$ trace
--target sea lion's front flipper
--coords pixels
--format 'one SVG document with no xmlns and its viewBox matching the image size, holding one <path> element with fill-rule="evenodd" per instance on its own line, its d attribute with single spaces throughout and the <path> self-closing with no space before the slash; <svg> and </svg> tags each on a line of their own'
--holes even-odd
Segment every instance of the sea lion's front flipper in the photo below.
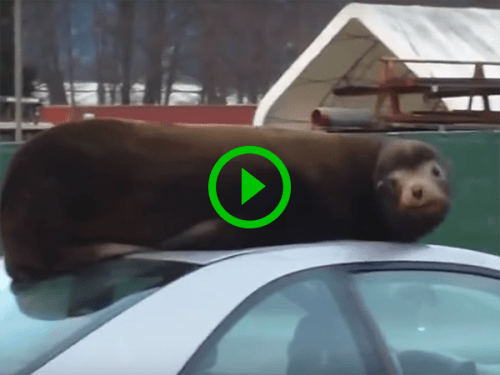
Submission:
<svg viewBox="0 0 500 375">
<path fill-rule="evenodd" d="M 221 219 L 213 219 L 201 222 L 179 234 L 169 238 L 159 244 L 159 247 L 164 250 L 218 250 L 235 248 L 239 247 L 236 233 L 238 228 L 231 225 Z"/>
<path fill-rule="evenodd" d="M 37 280 L 59 275 L 68 272 L 72 272 L 83 266 L 87 266 L 93 263 L 108 259 L 121 257 L 132 254 L 151 251 L 150 248 L 138 245 L 121 243 L 106 242 L 100 243 L 93 243 L 63 246 L 61 250 L 56 253 L 59 255 L 57 262 L 50 267 L 40 267 L 36 268 L 23 266 L 17 266 L 12 264 L 7 260 L 5 264 L 8 275 L 14 280 L 20 282 L 25 282 Z"/>
</svg>

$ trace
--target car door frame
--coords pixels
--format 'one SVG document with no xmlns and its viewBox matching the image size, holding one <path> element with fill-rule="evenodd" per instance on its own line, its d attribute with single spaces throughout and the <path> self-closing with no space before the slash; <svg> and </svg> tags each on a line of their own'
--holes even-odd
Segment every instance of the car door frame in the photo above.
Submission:
<svg viewBox="0 0 500 375">
<path fill-rule="evenodd" d="M 461 264 L 447 262 L 431 261 L 397 260 L 392 261 L 370 262 L 341 264 L 337 266 L 343 271 L 351 275 L 373 272 L 386 271 L 429 271 L 458 273 L 462 274 L 471 275 L 494 279 L 500 281 L 500 270 L 473 265 Z M 359 302 L 367 311 L 368 309 L 363 300 Z M 398 367 L 399 363 L 395 356 L 392 358 L 397 362 Z M 387 343 L 386 338 L 383 342 Z M 381 332 L 381 327 L 378 331 Z M 360 297 L 362 296 L 358 293 Z"/>
<path fill-rule="evenodd" d="M 186 363 L 178 375 L 185 375 L 192 374 L 194 368 L 235 324 L 259 303 L 286 285 L 290 285 L 303 279 L 308 279 L 311 272 L 326 271 L 334 278 L 337 285 L 332 290 L 332 285 L 328 285 L 329 291 L 336 301 L 342 300 L 338 304 L 343 317 L 352 333 L 353 338 L 355 342 L 366 370 L 366 374 L 374 375 L 389 374 L 400 374 L 401 372 L 396 359 L 384 338 L 377 324 L 363 304 L 362 300 L 349 274 L 342 269 L 344 265 L 324 265 L 304 269 L 281 276 L 262 286 L 251 294 L 234 309 L 214 330 L 204 341 Z M 296 279 L 290 283 L 290 279 Z"/>
</svg>

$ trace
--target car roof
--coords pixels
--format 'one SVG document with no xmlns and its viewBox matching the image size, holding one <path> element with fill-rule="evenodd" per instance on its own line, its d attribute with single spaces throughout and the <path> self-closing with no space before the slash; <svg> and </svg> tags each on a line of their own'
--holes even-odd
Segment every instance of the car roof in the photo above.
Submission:
<svg viewBox="0 0 500 375">
<path fill-rule="evenodd" d="M 302 244 L 286 245 L 235 250 L 173 250 L 165 251 L 152 248 L 141 248 L 141 252 L 125 256 L 124 258 L 131 259 L 157 260 L 187 263 L 202 266 L 234 257 L 240 257 L 252 254 L 261 254 L 263 261 L 267 257 L 284 250 L 301 249 L 307 248 L 311 250 L 311 256 L 319 256 L 314 250 L 329 247 L 333 253 L 338 255 L 338 264 L 364 261 L 405 261 L 442 262 L 480 266 L 500 270 L 500 257 L 480 251 L 441 245 L 410 243 L 371 242 L 365 241 L 341 240 Z M 0 256 L 0 265 L 3 266 L 4 258 Z M 365 252 L 368 246 L 371 252 Z"/>
<path fill-rule="evenodd" d="M 343 241 L 331 241 L 305 244 L 285 245 L 269 247 L 263 247 L 240 250 L 208 251 L 158 251 L 144 252 L 126 256 L 131 258 L 182 262 L 200 265 L 206 265 L 236 257 L 245 257 L 251 255 L 258 255 L 263 261 L 273 257 L 278 253 L 282 255 L 286 254 L 285 250 L 310 250 L 310 257 L 317 257 L 328 256 L 330 264 L 340 264 L 361 262 L 394 261 L 441 262 L 476 266 L 500 270 L 500 256 L 494 255 L 479 251 L 440 245 L 409 243 L 372 242 L 364 241 L 341 240 Z M 328 249 L 328 252 L 318 251 Z"/>
<path fill-rule="evenodd" d="M 153 249 L 150 249 L 150 251 L 137 253 L 125 256 L 128 259 L 140 259 L 153 260 L 170 261 L 187 263 L 199 265 L 207 265 L 211 263 L 232 257 L 249 253 L 253 253 L 261 251 L 265 251 L 266 248 L 254 248 L 256 249 L 234 250 L 208 250 L 204 251 L 188 250 L 177 251 L 173 250 L 165 251 Z"/>
<path fill-rule="evenodd" d="M 264 262 L 278 255 L 283 259 L 297 256 L 296 249 L 300 254 L 307 250 L 309 261 L 332 264 L 341 264 L 365 262 L 378 262 L 401 261 L 448 263 L 481 267 L 500 271 L 500 256 L 490 254 L 479 251 L 440 245 L 409 243 L 369 242 L 363 241 L 343 240 L 314 243 L 253 248 L 240 250 L 200 251 L 185 250 L 181 251 L 164 251 L 152 249 L 138 253 L 125 256 L 124 258 L 178 262 L 203 266 L 233 258 L 241 258 L 258 256 L 257 260 Z M 4 257 L 0 257 L 0 287 L 8 284 L 10 279 L 6 272 L 4 264 Z"/>
<path fill-rule="evenodd" d="M 173 251 L 136 254 L 135 258 L 188 262 L 205 265 L 173 282 L 113 319 L 75 344 L 38 371 L 36 375 L 51 374 L 64 369 L 64 373 L 77 373 L 79 368 L 112 373 L 118 364 L 132 373 L 148 373 L 177 374 L 199 346 L 231 311 L 250 295 L 265 285 L 284 276 L 308 269 L 337 264 L 401 261 L 442 263 L 475 266 L 500 271 L 500 257 L 475 251 L 435 245 L 386 243 L 353 241 L 336 241 L 320 243 L 271 247 L 222 252 L 195 252 Z M 168 365 L 166 369 L 158 364 L 159 357 Z"/>
</svg>

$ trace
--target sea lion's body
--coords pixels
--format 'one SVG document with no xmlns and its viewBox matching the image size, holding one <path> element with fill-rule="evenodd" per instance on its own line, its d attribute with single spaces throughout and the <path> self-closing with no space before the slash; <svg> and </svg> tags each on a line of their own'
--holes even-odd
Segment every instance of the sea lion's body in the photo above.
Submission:
<svg viewBox="0 0 500 375">
<path fill-rule="evenodd" d="M 13 273 L 19 270 L 31 274 L 41 274 L 69 269 L 73 266 L 126 252 L 127 247 L 111 247 L 105 244 L 112 243 L 201 249 L 220 248 L 235 248 L 347 238 L 365 240 L 412 241 L 433 229 L 442 221 L 448 209 L 447 184 L 442 185 L 441 208 L 430 216 L 415 218 L 420 222 L 425 221 L 425 226 L 414 233 L 405 226 L 402 230 L 385 218 L 387 205 L 376 197 L 373 179 L 381 151 L 396 144 L 380 137 L 335 135 L 268 129 L 209 127 L 193 128 L 109 120 L 90 120 L 60 125 L 38 136 L 29 142 L 13 157 L 3 185 L 0 212 L 0 228 L 6 258 Z M 221 220 L 209 200 L 207 184 L 212 167 L 222 155 L 235 148 L 248 145 L 259 146 L 276 154 L 287 167 L 293 183 L 290 203 L 281 216 L 270 225 L 257 229 L 239 229 Z M 256 219 L 272 211 L 279 201 L 281 180 L 275 167 L 261 156 L 249 155 L 239 157 L 222 169 L 218 184 L 218 196 L 223 205 L 231 214 L 244 219 Z M 266 184 L 264 190 L 242 206 L 240 193 L 241 167 Z M 437 158 L 431 146 L 413 141 L 412 147 L 428 149 L 422 162 Z"/>
</svg>

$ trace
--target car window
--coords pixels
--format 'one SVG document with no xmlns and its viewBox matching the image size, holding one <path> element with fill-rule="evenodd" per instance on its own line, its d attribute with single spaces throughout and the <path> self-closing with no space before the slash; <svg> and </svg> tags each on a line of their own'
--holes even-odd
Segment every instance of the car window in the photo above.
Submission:
<svg viewBox="0 0 500 375">
<path fill-rule="evenodd" d="M 340 305 L 334 290 L 339 287 L 328 271 L 309 271 L 301 274 L 302 279 L 297 281 L 297 274 L 280 280 L 279 285 L 268 285 L 258 292 L 258 296 L 253 296 L 244 302 L 236 316 L 231 316 L 219 328 L 223 333 L 217 332 L 202 347 L 180 374 L 200 375 L 265 374 L 283 375 L 326 374 L 354 374 L 361 375 L 367 373 L 364 363 L 369 350 L 360 349 L 359 341 L 368 342 L 365 337 L 360 339 L 352 329 L 351 313 L 343 309 L 349 304 L 344 300 Z"/>
<path fill-rule="evenodd" d="M 22 374 L 29 374 L 111 319 L 156 291 L 162 286 L 197 267 L 189 264 L 133 259 L 121 259 L 99 263 L 79 270 L 78 274 L 55 277 L 35 282 L 12 283 L 2 266 L 0 270 L 0 370 L 1 375 Z"/>
<path fill-rule="evenodd" d="M 423 369 L 438 369 L 450 369 L 469 366 L 471 370 L 460 372 L 464 374 L 472 374 L 474 367 L 480 373 L 500 374 L 500 280 L 493 278 L 477 275 L 454 272 L 432 271 L 399 271 L 395 270 L 360 273 L 355 275 L 358 288 L 367 306 L 378 323 L 389 344 L 397 351 L 404 373 L 423 373 Z"/>
</svg>

